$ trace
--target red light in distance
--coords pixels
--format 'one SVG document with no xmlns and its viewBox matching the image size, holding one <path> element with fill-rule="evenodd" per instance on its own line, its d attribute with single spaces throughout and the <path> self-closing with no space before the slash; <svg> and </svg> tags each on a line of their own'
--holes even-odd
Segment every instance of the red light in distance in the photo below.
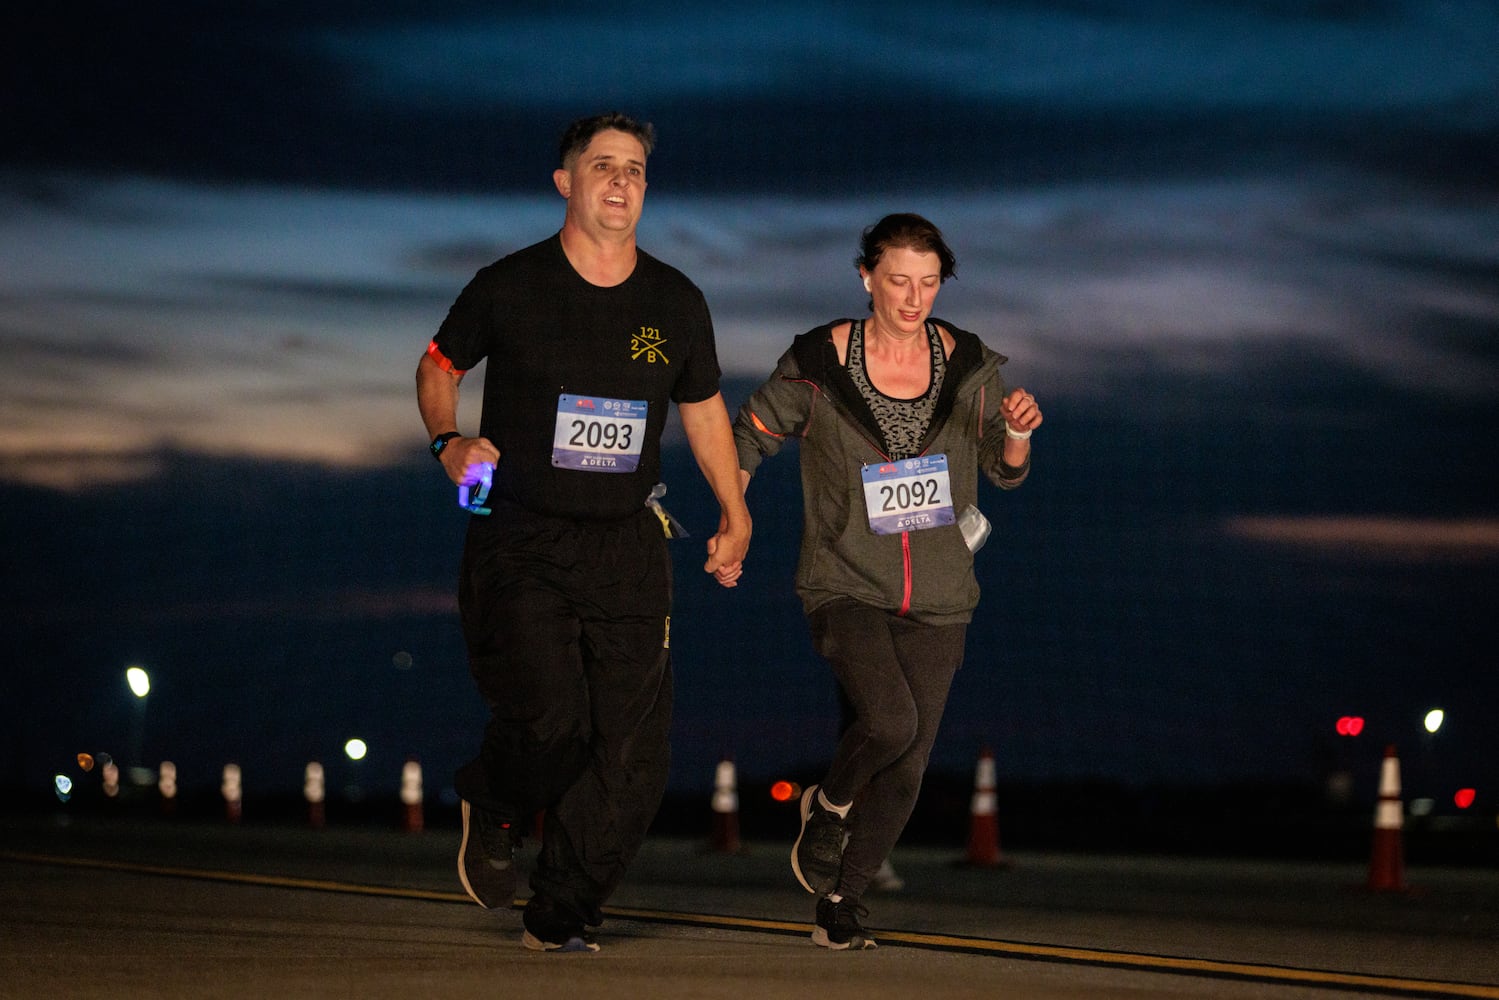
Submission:
<svg viewBox="0 0 1499 1000">
<path fill-rule="evenodd" d="M 1362 717 L 1354 716 L 1345 716 L 1338 719 L 1336 725 L 1336 730 L 1339 735 L 1354 737 L 1359 735 L 1363 730 L 1365 721 Z"/>
<path fill-rule="evenodd" d="M 1472 788 L 1462 788 L 1457 791 L 1454 796 L 1454 803 L 1460 809 L 1467 809 L 1472 805 L 1476 797 L 1476 790 Z"/>
<path fill-rule="evenodd" d="M 788 802 L 800 795 L 800 788 L 795 784 L 784 780 L 774 782 L 770 789 L 771 798 L 778 802 Z"/>
</svg>

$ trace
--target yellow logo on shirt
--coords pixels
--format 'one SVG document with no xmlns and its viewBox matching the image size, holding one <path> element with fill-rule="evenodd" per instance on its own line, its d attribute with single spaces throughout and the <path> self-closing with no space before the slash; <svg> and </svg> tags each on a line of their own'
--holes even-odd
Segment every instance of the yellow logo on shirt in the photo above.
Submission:
<svg viewBox="0 0 1499 1000">
<path fill-rule="evenodd" d="M 663 339 L 658 329 L 641 326 L 639 335 L 633 335 L 631 339 L 631 360 L 639 360 L 643 358 L 648 363 L 654 363 L 658 361 L 669 365 L 669 360 L 661 349 L 667 341 Z"/>
</svg>

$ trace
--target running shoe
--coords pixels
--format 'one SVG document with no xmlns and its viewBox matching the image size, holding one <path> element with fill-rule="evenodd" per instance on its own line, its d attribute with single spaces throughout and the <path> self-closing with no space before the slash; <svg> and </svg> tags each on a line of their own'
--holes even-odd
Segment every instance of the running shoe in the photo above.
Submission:
<svg viewBox="0 0 1499 1000">
<path fill-rule="evenodd" d="M 861 924 L 860 919 L 869 912 L 856 900 L 845 898 L 835 902 L 826 896 L 817 901 L 816 921 L 811 937 L 813 942 L 819 946 L 833 950 L 863 950 L 877 948 L 877 944 Z"/>
<path fill-rule="evenodd" d="M 458 857 L 458 873 L 465 891 L 476 902 L 487 909 L 508 908 L 513 904 L 517 882 L 515 854 L 519 838 L 511 822 L 491 811 L 461 799 L 462 835 Z"/>
<path fill-rule="evenodd" d="M 524 930 L 521 942 L 525 948 L 536 951 L 553 952 L 598 952 L 600 947 L 586 931 L 582 921 L 555 904 L 547 897 L 537 894 L 530 899 L 522 915 Z"/>
<path fill-rule="evenodd" d="M 882 892 L 898 892 L 904 889 L 905 881 L 894 868 L 890 860 L 886 858 L 870 883 L 870 888 Z"/>
<path fill-rule="evenodd" d="M 817 800 L 819 785 L 813 785 L 805 790 L 800 801 L 801 829 L 791 853 L 792 869 L 799 883 L 812 894 L 828 894 L 836 888 L 841 870 L 842 855 L 845 842 L 845 820 L 836 813 L 822 807 Z"/>
</svg>

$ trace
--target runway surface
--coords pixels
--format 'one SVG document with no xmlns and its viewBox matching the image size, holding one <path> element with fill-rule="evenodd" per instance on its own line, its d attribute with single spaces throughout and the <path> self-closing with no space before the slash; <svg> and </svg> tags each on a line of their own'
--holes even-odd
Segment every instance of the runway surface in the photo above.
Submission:
<svg viewBox="0 0 1499 1000">
<path fill-rule="evenodd" d="M 1499 869 L 1412 868 L 1407 892 L 1369 892 L 1364 866 L 1126 856 L 1020 854 L 999 869 L 960 867 L 961 851 L 932 848 L 898 849 L 894 859 L 906 887 L 866 898 L 878 951 L 834 954 L 808 942 L 813 900 L 792 881 L 784 843 L 755 842 L 736 855 L 709 852 L 704 839 L 652 838 L 607 909 L 597 955 L 541 955 L 521 949 L 519 911 L 486 912 L 463 896 L 453 867 L 459 832 L 186 822 L 95 815 L 0 818 L 0 998 L 491 997 L 542 991 L 562 997 L 964 998 L 1335 998 L 1376 995 L 1499 998 Z"/>
</svg>

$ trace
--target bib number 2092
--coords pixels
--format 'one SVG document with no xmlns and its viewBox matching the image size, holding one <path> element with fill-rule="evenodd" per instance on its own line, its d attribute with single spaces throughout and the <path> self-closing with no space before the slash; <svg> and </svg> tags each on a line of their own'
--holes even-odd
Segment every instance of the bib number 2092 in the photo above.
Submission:
<svg viewBox="0 0 1499 1000">
<path fill-rule="evenodd" d="M 864 466 L 861 472 L 866 507 L 871 530 L 877 534 L 893 534 L 954 524 L 956 520 L 952 504 L 949 472 L 945 453 L 877 465 Z"/>
</svg>

